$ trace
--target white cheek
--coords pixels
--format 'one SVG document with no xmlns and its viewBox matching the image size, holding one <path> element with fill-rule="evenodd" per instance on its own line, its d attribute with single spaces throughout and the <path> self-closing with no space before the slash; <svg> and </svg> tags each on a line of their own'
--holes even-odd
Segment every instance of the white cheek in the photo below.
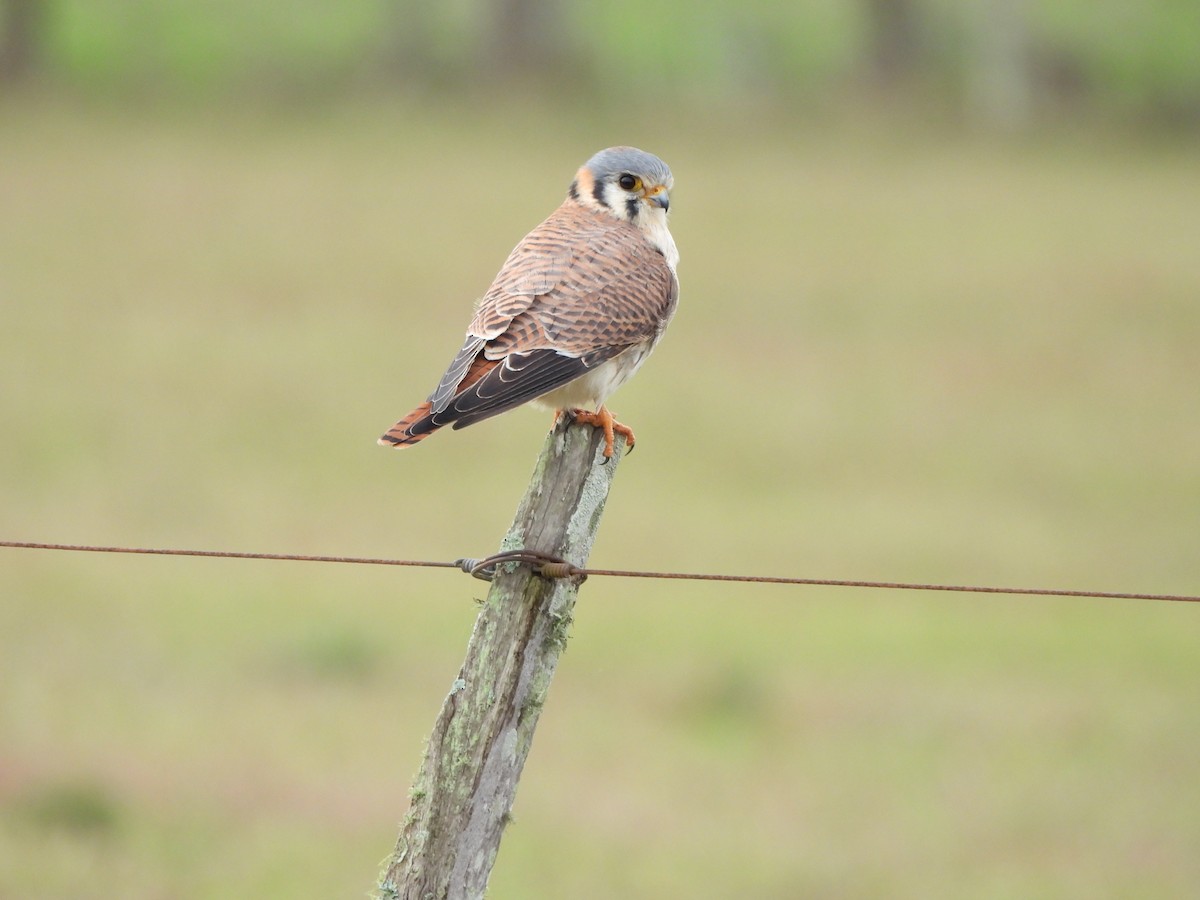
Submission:
<svg viewBox="0 0 1200 900">
<path fill-rule="evenodd" d="M 620 218 L 626 218 L 625 205 L 627 194 L 614 183 L 609 182 L 604 185 L 604 198 L 608 208 L 610 210 Z"/>
<path fill-rule="evenodd" d="M 679 252 L 669 231 L 666 211 L 655 207 L 647 207 L 646 213 L 641 223 L 642 228 L 649 242 L 663 254 L 672 271 L 676 270 L 679 260 Z"/>
</svg>

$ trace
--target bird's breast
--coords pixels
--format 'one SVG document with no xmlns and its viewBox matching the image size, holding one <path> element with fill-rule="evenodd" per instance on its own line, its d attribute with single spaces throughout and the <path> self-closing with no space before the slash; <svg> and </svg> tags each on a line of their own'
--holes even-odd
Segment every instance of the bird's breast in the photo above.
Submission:
<svg viewBox="0 0 1200 900">
<path fill-rule="evenodd" d="M 648 242 L 663 255 L 671 270 L 675 273 L 679 260 L 679 252 L 667 225 L 666 214 L 661 210 L 654 210 L 643 227 L 644 233 Z"/>
</svg>

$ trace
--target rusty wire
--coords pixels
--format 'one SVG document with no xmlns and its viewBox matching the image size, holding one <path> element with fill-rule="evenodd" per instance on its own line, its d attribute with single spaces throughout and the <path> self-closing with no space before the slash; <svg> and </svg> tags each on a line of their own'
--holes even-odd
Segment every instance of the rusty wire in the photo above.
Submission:
<svg viewBox="0 0 1200 900">
<path fill-rule="evenodd" d="M 1138 600 L 1200 603 L 1200 595 L 1194 595 L 943 584 L 808 578 L 795 577 L 642 571 L 579 567 L 557 558 L 529 549 L 508 551 L 480 559 L 461 558 L 452 562 L 336 556 L 105 546 L 0 541 L 0 548 L 32 549 L 193 557 L 272 560 L 440 568 L 456 568 L 489 581 L 499 565 L 507 563 L 528 564 L 542 577 L 583 579 L 591 576 L 804 586 L 843 587 L 874 589 Z"/>
<path fill-rule="evenodd" d="M 172 556 L 295 561 L 421 567 L 455 568 L 457 563 L 377 558 L 222 551 L 102 546 L 0 541 L 0 547 L 33 549 Z"/>
</svg>

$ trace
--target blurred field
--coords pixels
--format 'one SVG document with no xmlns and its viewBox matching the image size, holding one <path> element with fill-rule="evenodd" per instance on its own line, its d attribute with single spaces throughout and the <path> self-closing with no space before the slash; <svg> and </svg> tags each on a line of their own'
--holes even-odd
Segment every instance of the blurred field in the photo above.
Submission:
<svg viewBox="0 0 1200 900">
<path fill-rule="evenodd" d="M 672 226 L 682 253 L 682 307 L 663 346 L 613 406 L 638 429 L 639 450 L 622 465 L 592 561 L 601 566 L 1198 593 L 1200 586 L 1200 177 L 1195 147 L 1082 134 L 1004 143 L 872 123 L 697 119 L 537 108 L 451 109 L 394 102 L 307 113 L 139 114 L 27 103 L 0 106 L 0 535 L 12 539 L 449 559 L 492 552 L 506 529 L 549 421 L 524 410 L 397 454 L 374 446 L 376 434 L 428 392 L 458 343 L 471 306 L 515 241 L 558 203 L 576 166 L 600 146 L 629 141 L 660 153 L 676 170 Z M 587 585 L 493 877 L 491 897 L 1173 898 L 1200 894 L 1200 610 L 1181 605 L 595 581 Z M 452 572 L 2 551 L 0 568 L 0 897 L 93 898 L 362 897 L 394 839 L 425 735 L 461 660 L 481 586 Z"/>
</svg>

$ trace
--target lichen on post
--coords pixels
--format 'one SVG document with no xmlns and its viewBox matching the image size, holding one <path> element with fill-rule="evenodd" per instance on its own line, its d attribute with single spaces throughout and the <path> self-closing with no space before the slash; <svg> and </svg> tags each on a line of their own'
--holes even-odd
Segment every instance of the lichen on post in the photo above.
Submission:
<svg viewBox="0 0 1200 900">
<path fill-rule="evenodd" d="M 410 808 L 393 852 L 379 880 L 377 895 L 385 900 L 453 900 L 482 897 L 509 817 L 519 779 L 557 663 L 566 643 L 580 580 L 576 578 L 544 578 L 526 564 L 506 563 L 498 567 L 472 633 L 464 662 L 437 717 L 410 794 Z M 529 549 L 585 567 L 623 447 L 605 462 L 601 431 L 562 418 L 547 438 L 502 550 Z"/>
</svg>

